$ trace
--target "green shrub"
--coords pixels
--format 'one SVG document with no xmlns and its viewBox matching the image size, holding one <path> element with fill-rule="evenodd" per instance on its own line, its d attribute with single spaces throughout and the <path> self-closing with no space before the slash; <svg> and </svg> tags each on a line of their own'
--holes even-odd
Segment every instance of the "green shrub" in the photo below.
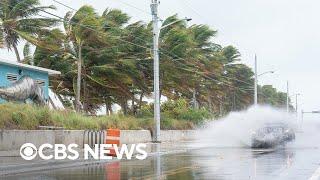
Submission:
<svg viewBox="0 0 320 180">
<path fill-rule="evenodd" d="M 206 109 L 202 108 L 200 109 L 188 109 L 188 110 L 183 112 L 179 114 L 178 115 L 177 119 L 181 119 L 191 121 L 195 123 L 195 124 L 199 124 L 203 123 L 206 119 L 208 119 L 212 118 L 212 115 Z"/>
<path fill-rule="evenodd" d="M 211 113 L 207 110 L 205 108 L 195 109 L 190 107 L 188 103 L 185 99 L 179 99 L 175 101 L 168 101 L 162 104 L 161 107 L 161 111 L 162 115 L 161 118 L 162 122 L 162 126 L 165 128 L 170 127 L 175 127 L 173 124 L 172 120 L 188 121 L 194 124 L 195 125 L 201 125 L 206 121 L 204 120 L 210 119 L 213 117 Z M 138 117 L 153 117 L 153 104 L 151 105 L 147 105 L 142 108 L 140 113 L 139 113 Z"/>
</svg>

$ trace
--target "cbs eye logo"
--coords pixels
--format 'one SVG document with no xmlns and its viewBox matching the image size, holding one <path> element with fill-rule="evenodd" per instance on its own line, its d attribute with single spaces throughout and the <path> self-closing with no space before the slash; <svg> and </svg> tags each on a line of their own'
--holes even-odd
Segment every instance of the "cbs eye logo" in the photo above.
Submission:
<svg viewBox="0 0 320 180">
<path fill-rule="evenodd" d="M 23 159 L 27 160 L 31 160 L 35 158 L 37 154 L 37 149 L 35 145 L 31 143 L 26 143 L 22 145 L 20 149 L 20 155 Z"/>
</svg>

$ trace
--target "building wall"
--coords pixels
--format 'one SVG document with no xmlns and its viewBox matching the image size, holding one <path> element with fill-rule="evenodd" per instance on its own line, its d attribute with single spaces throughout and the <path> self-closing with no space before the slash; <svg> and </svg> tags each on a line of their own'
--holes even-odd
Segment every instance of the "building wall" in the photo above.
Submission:
<svg viewBox="0 0 320 180">
<path fill-rule="evenodd" d="M 48 88 L 49 83 L 48 74 L 44 72 L 40 72 L 32 70 L 22 68 L 11 66 L 0 64 L 0 87 L 4 87 L 8 86 L 13 82 L 10 82 L 7 78 L 7 74 L 9 73 L 18 75 L 18 79 L 19 79 L 23 76 L 27 75 L 36 80 L 42 80 L 45 82 L 45 86 L 43 88 L 45 96 L 45 97 L 47 100 L 49 95 Z M 22 70 L 21 74 L 19 74 L 19 70 Z M 0 99 L 0 103 L 4 101 Z"/>
</svg>

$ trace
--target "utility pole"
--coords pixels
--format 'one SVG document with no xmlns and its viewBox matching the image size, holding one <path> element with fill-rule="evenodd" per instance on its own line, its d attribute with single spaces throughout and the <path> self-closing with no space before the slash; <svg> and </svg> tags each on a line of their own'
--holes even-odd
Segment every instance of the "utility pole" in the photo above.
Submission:
<svg viewBox="0 0 320 180">
<path fill-rule="evenodd" d="M 301 110 L 301 124 L 302 124 L 304 116 L 304 112 L 305 111 Z"/>
<path fill-rule="evenodd" d="M 258 79 L 257 64 L 257 57 L 255 54 L 255 82 L 254 87 L 255 85 L 254 90 L 254 105 L 257 105 L 258 103 Z"/>
<path fill-rule="evenodd" d="M 155 124 L 153 140 L 155 142 L 160 142 L 160 95 L 159 76 L 159 49 L 158 45 L 159 37 L 159 29 L 158 24 L 159 20 L 158 15 L 158 4 L 159 4 L 158 0 L 152 0 L 151 5 L 151 10 L 153 22 L 153 41 L 154 67 L 154 118 Z"/>
<path fill-rule="evenodd" d="M 296 94 L 296 101 L 295 99 L 296 105 L 296 115 L 298 112 L 298 102 L 297 104 L 298 98 L 298 94 Z"/>
<path fill-rule="evenodd" d="M 287 96 L 286 105 L 287 113 L 289 113 L 289 81 L 287 81 Z"/>
<path fill-rule="evenodd" d="M 296 117 L 298 117 L 298 96 L 300 96 L 300 94 L 298 93 L 294 96 L 296 96 L 295 99 L 296 97 L 295 103 L 296 101 Z"/>
</svg>

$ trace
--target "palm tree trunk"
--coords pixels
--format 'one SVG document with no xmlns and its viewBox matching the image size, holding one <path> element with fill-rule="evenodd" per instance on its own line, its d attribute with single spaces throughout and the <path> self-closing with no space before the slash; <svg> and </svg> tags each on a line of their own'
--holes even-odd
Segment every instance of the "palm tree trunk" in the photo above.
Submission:
<svg viewBox="0 0 320 180">
<path fill-rule="evenodd" d="M 128 108 L 127 99 L 125 98 L 121 100 L 121 107 L 124 115 L 127 115 L 128 113 Z"/>
<path fill-rule="evenodd" d="M 111 101 L 110 100 L 109 98 L 105 98 L 106 113 L 106 115 L 110 115 L 109 116 L 113 114 Z"/>
<path fill-rule="evenodd" d="M 211 113 L 214 112 L 212 104 L 212 100 L 209 94 L 208 99 L 208 106 L 209 110 Z"/>
<path fill-rule="evenodd" d="M 142 104 L 144 93 L 143 89 L 140 95 L 139 101 L 139 105 L 138 109 L 141 110 Z"/>
<path fill-rule="evenodd" d="M 20 57 L 19 52 L 16 45 L 14 44 L 13 43 L 13 48 L 18 62 L 20 63 L 21 62 L 21 58 Z"/>
<path fill-rule="evenodd" d="M 82 63 L 82 59 L 81 55 L 82 57 L 81 50 L 82 52 L 81 43 L 79 43 L 78 58 L 78 66 L 77 79 L 77 83 L 76 100 L 76 111 L 79 112 L 80 112 L 81 106 L 80 108 L 81 104 L 80 101 L 81 85 L 81 75 Z"/>
<path fill-rule="evenodd" d="M 88 105 L 88 97 L 87 88 L 87 84 L 85 78 L 84 78 L 82 79 L 83 93 L 83 100 L 82 105 L 84 112 L 88 113 L 89 112 Z M 85 72 L 85 70 L 84 70 L 81 72 Z M 84 73 L 84 77 L 85 77 L 85 73 Z"/>
<path fill-rule="evenodd" d="M 131 101 L 132 107 L 131 106 L 132 110 L 132 115 L 136 114 L 135 113 L 135 109 L 134 100 L 134 96 L 133 96 Z"/>
</svg>

